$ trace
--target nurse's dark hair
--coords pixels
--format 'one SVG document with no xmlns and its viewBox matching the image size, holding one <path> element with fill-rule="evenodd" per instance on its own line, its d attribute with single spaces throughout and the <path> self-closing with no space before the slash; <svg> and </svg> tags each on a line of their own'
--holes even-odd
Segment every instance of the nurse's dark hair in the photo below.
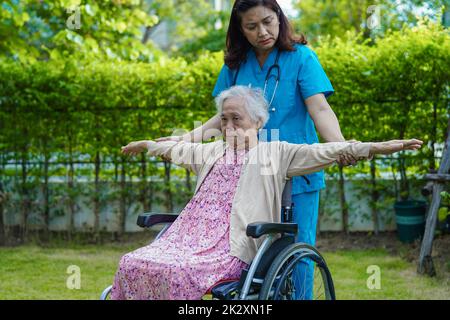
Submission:
<svg viewBox="0 0 450 320">
<path fill-rule="evenodd" d="M 307 41 L 304 35 L 295 36 L 292 27 L 276 0 L 236 0 L 233 6 L 226 38 L 225 63 L 230 69 L 235 69 L 245 59 L 247 52 L 251 47 L 251 45 L 243 34 L 241 27 L 241 14 L 256 6 L 264 6 L 274 11 L 277 15 L 280 23 L 279 28 L 279 35 L 275 45 L 282 51 L 293 51 L 295 50 L 293 46 L 296 43 L 307 44 Z"/>
</svg>

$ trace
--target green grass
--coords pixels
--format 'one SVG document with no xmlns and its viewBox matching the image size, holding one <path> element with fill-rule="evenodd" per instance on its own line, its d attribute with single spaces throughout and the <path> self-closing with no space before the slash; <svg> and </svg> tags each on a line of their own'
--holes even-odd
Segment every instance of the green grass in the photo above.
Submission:
<svg viewBox="0 0 450 320">
<path fill-rule="evenodd" d="M 12 248 L 0 248 L 0 299 L 98 299 L 102 290 L 112 283 L 119 259 L 125 253 L 134 249 L 134 246 L 126 247 L 115 247 L 111 246 L 99 247 L 91 245 L 87 246 L 67 248 L 42 248 L 35 246 L 27 246 Z M 67 268 L 72 265 L 80 267 L 81 279 L 81 289 L 67 289 L 66 282 L 68 277 Z"/>
<path fill-rule="evenodd" d="M 36 246 L 24 246 L 12 248 L 0 248 L 0 299 L 98 299 L 102 290 L 112 282 L 120 258 L 123 254 L 143 245 L 139 244 L 95 246 L 91 245 L 66 247 L 59 245 L 55 247 L 43 248 Z M 331 270 L 335 284 L 337 299 L 450 299 L 450 280 L 443 278 L 430 278 L 417 275 L 415 271 L 416 266 L 398 256 L 392 256 L 382 249 L 370 250 L 349 250 L 323 253 Z M 381 273 L 381 290 L 371 290 L 367 288 L 366 282 L 369 275 L 365 271 L 369 265 L 376 265 L 380 267 Z M 71 265 L 78 265 L 81 270 L 81 289 L 67 289 L 66 284 L 68 275 L 67 268 Z"/>
<path fill-rule="evenodd" d="M 432 278 L 425 276 L 418 275 L 416 272 L 416 264 L 407 261 L 398 256 L 389 255 L 384 249 L 372 249 L 368 250 L 352 250 L 323 253 L 331 272 L 335 285 L 337 299 L 390 299 L 395 300 L 418 299 L 450 299 L 450 280 L 444 276 L 439 276 Z M 369 289 L 367 285 L 367 280 L 373 273 L 367 273 L 367 268 L 372 265 L 377 265 L 380 269 L 380 289 Z"/>
</svg>

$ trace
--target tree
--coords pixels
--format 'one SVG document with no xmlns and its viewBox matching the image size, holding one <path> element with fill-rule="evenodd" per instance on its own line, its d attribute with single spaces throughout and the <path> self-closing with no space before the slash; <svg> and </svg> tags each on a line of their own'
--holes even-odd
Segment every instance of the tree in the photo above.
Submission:
<svg viewBox="0 0 450 320">
<path fill-rule="evenodd" d="M 411 26 L 416 25 L 421 17 L 427 16 L 436 19 L 439 17 L 442 7 L 448 8 L 448 1 L 444 0 L 419 1 L 417 0 L 379 0 L 375 1 L 365 0 L 304 0 L 300 1 L 295 1 L 294 7 L 299 10 L 300 14 L 298 19 L 293 20 L 294 28 L 304 33 L 315 43 L 321 36 L 344 37 L 356 33 L 362 33 L 364 39 L 385 35 L 388 30 L 400 30 L 404 24 Z"/>
<path fill-rule="evenodd" d="M 89 0 L 62 0 L 47 2 L 32 0 L 2 2 L 0 6 L 0 52 L 23 62 L 39 60 L 57 59 L 63 57 L 70 57 L 76 60 L 96 58 L 122 60 L 135 60 L 153 62 L 166 54 L 155 43 L 148 41 L 153 30 L 165 20 L 170 26 L 168 36 L 174 49 L 181 47 L 186 43 L 194 43 L 199 39 L 205 39 L 201 46 L 208 42 L 207 49 L 220 50 L 224 41 L 223 30 L 215 33 L 214 25 L 218 18 L 227 19 L 213 9 L 208 1 L 200 0 L 187 1 L 181 0 L 156 0 L 152 1 L 136 0 L 115 0 L 111 1 Z M 189 45 L 181 52 L 186 54 L 189 50 Z M 210 43 L 213 38 L 217 40 L 212 47 Z M 195 44 L 192 50 L 199 51 Z"/>
</svg>

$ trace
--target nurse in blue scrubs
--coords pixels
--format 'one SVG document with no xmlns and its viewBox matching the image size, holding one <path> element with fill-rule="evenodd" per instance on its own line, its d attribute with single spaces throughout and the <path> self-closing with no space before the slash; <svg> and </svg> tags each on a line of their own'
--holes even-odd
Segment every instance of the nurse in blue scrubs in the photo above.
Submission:
<svg viewBox="0 0 450 320">
<path fill-rule="evenodd" d="M 225 63 L 221 70 L 213 92 L 213 97 L 233 85 L 246 85 L 263 89 L 267 100 L 270 104 L 269 111 L 269 121 L 260 133 L 260 140 L 278 140 L 301 144 L 311 144 L 319 142 L 316 129 L 325 142 L 344 141 L 337 118 L 326 100 L 334 91 L 329 79 L 323 69 L 315 52 L 306 46 L 307 42 L 303 37 L 294 36 L 288 20 L 275 0 L 237 0 L 233 7 L 226 42 Z M 308 175 L 304 178 L 296 177 L 293 182 L 294 221 L 299 225 L 298 241 L 315 245 L 319 203 L 319 191 L 325 187 L 323 172 Z M 297 269 L 294 278 L 296 292 L 301 293 L 303 298 L 312 299 L 313 273 L 313 265 L 300 265 Z M 208 133 L 220 128 L 220 117 L 216 116 L 207 121 L 204 125 L 181 137 L 166 137 L 159 140 L 173 139 L 177 140 L 181 139 L 198 142 L 212 138 Z M 338 161 L 342 165 L 354 164 L 356 159 L 343 158 Z"/>
</svg>

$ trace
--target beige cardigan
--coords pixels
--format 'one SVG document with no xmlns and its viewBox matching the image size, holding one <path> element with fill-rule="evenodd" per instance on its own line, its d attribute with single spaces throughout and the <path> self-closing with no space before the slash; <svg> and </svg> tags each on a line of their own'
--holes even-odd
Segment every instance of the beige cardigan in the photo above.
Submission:
<svg viewBox="0 0 450 320">
<path fill-rule="evenodd" d="M 370 143 L 352 142 L 343 142 L 316 144 L 293 144 L 277 141 L 275 142 L 260 142 L 247 153 L 246 160 L 243 165 L 232 205 L 230 221 L 230 254 L 249 264 L 256 254 L 257 250 L 263 239 L 254 239 L 246 236 L 246 228 L 248 224 L 255 222 L 280 222 L 281 210 L 281 196 L 286 182 L 289 177 L 307 174 L 318 171 L 333 164 L 340 154 L 350 154 L 358 159 L 369 159 Z M 161 156 L 170 156 L 172 162 L 193 171 L 198 177 L 195 192 L 197 191 L 216 161 L 222 157 L 228 145 L 223 141 L 202 144 L 170 141 L 160 142 L 148 141 L 148 155 Z"/>
</svg>

